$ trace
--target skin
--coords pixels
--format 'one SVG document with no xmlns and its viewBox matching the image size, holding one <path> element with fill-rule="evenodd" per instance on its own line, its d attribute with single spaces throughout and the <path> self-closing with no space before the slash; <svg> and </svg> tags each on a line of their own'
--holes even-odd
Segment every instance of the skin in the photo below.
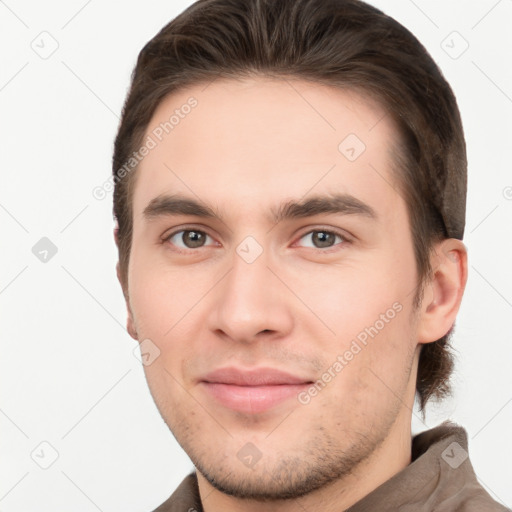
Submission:
<svg viewBox="0 0 512 512">
<path fill-rule="evenodd" d="M 410 463 L 412 411 L 420 346 L 441 338 L 454 323 L 467 278 L 466 250 L 460 241 L 449 239 L 437 244 L 432 256 L 434 278 L 424 289 L 421 307 L 412 307 L 418 279 L 406 206 L 394 183 L 391 153 L 397 130 L 379 106 L 356 93 L 298 80 L 278 80 L 259 77 L 240 80 L 216 80 L 207 87 L 203 83 L 169 95 L 158 107 L 147 130 L 148 135 L 193 95 L 199 103 L 139 164 L 133 198 L 133 235 L 126 293 L 129 333 L 137 340 L 151 339 L 161 354 L 144 368 L 151 393 L 166 424 L 197 467 L 200 493 L 205 511 L 266 510 L 345 510 Z M 199 381 L 205 373 L 226 366 L 245 368 L 272 367 L 316 382 L 350 346 L 357 335 L 398 302 L 402 309 L 305 405 L 295 397 L 261 413 L 237 412 L 217 402 Z M 326 214 L 274 223 L 267 218 L 270 210 L 284 201 L 337 192 L 350 194 L 373 208 L 376 218 L 355 214 Z M 144 218 L 143 211 L 154 197 L 177 193 L 206 203 L 222 214 L 222 220 L 185 215 Z M 339 143 L 352 132 L 367 146 L 364 152 L 352 163 L 338 149 Z M 254 238 L 264 252 L 249 264 L 235 250 L 248 235 Z M 181 229 L 200 230 L 207 235 L 202 246 L 186 245 L 181 233 L 165 241 L 165 237 Z M 250 442 L 262 456 L 251 468 L 245 465 L 236 454 Z M 346 238 L 335 237 L 330 245 L 319 246 L 317 236 L 326 230 L 337 231 Z"/>
</svg>

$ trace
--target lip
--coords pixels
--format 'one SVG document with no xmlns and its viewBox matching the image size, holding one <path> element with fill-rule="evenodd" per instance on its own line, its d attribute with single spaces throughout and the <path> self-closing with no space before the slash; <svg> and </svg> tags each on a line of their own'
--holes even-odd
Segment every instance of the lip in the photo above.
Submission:
<svg viewBox="0 0 512 512">
<path fill-rule="evenodd" d="M 311 385 L 312 381 L 272 368 L 242 369 L 230 367 L 216 370 L 206 375 L 200 379 L 200 384 L 210 396 L 225 407 L 242 413 L 257 414 L 266 411 L 291 398 L 295 398 L 302 390 Z"/>
<path fill-rule="evenodd" d="M 206 382 L 242 386 L 261 386 L 284 385 L 291 385 L 311 383 L 309 379 L 302 378 L 283 371 L 272 368 L 268 368 L 264 367 L 251 369 L 244 369 L 232 367 L 218 369 L 203 376 L 200 380 Z"/>
</svg>

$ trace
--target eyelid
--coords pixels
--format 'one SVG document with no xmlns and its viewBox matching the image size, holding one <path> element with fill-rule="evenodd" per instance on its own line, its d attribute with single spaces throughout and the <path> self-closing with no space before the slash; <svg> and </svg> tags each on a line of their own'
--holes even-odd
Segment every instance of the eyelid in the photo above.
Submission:
<svg viewBox="0 0 512 512">
<path fill-rule="evenodd" d="M 164 242 L 176 234 L 182 231 L 199 231 L 208 234 L 203 227 L 199 228 L 195 226 L 189 225 L 185 225 L 187 226 L 179 226 L 172 229 L 170 231 L 166 231 L 161 237 L 161 238 Z"/>
<path fill-rule="evenodd" d="M 308 226 L 304 232 L 299 236 L 299 238 L 303 236 L 312 232 L 326 232 L 338 235 L 347 240 L 350 240 L 354 238 L 350 233 L 343 229 L 325 225 L 319 225 L 317 226 Z"/>
</svg>

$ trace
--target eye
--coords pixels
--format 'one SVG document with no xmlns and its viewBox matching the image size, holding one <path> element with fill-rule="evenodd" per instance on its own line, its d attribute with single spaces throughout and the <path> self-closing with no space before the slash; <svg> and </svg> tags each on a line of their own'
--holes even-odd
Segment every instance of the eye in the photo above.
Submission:
<svg viewBox="0 0 512 512">
<path fill-rule="evenodd" d="M 203 247 L 207 239 L 213 240 L 208 234 L 203 231 L 195 229 L 182 229 L 174 232 L 164 238 L 164 242 L 170 242 L 174 246 L 181 250 L 180 252 L 187 252 L 187 250 L 192 250 Z"/>
<path fill-rule="evenodd" d="M 300 238 L 300 240 L 304 239 L 309 240 L 312 245 L 306 245 L 306 247 L 310 247 L 318 249 L 333 248 L 336 244 L 336 240 L 338 240 L 338 245 L 342 243 L 347 243 L 348 239 L 340 233 L 333 231 L 325 229 L 316 229 L 318 230 L 313 230 L 307 233 Z"/>
<path fill-rule="evenodd" d="M 197 249 L 207 246 L 207 241 L 215 241 L 205 232 L 198 229 L 188 228 L 175 231 L 164 238 L 162 242 L 168 242 L 176 248 L 177 252 L 192 252 Z M 303 246 L 315 249 L 329 249 L 342 244 L 349 243 L 348 238 L 344 235 L 335 231 L 327 229 L 315 229 L 301 236 L 299 240 L 309 240 L 309 244 Z M 327 250 L 321 252 L 332 252 Z"/>
</svg>

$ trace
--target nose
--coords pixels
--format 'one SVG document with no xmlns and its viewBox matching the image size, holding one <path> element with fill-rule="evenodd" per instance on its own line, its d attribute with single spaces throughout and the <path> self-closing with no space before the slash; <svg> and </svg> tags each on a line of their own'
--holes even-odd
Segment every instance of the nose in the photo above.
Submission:
<svg viewBox="0 0 512 512">
<path fill-rule="evenodd" d="M 210 320 L 210 329 L 222 336 L 235 342 L 244 343 L 254 343 L 261 339 L 280 338 L 285 336 L 292 330 L 293 322 L 291 293 L 277 276 L 278 273 L 264 250 L 254 261 L 246 260 L 237 253 L 233 254 L 231 270 L 214 289 L 212 300 L 214 304 Z"/>
</svg>

